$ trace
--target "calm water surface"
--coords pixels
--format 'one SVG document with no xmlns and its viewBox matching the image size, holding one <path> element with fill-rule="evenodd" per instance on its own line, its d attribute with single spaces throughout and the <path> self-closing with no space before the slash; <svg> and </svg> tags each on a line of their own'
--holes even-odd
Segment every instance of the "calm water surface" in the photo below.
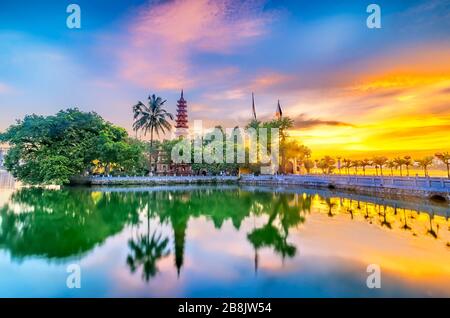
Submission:
<svg viewBox="0 0 450 318">
<path fill-rule="evenodd" d="M 422 202 L 391 200 L 319 190 L 248 187 L 210 187 L 191 186 L 163 188 L 118 188 L 50 190 L 38 189 L 0 190 L 0 297 L 52 297 L 179 296 L 202 297 L 226 296 L 275 297 L 422 296 L 450 296 L 450 237 L 449 206 Z M 381 289 L 369 289 L 366 285 L 368 264 L 378 264 L 381 269 Z M 66 288 L 67 267 L 78 263 L 81 267 L 81 289 Z"/>
</svg>

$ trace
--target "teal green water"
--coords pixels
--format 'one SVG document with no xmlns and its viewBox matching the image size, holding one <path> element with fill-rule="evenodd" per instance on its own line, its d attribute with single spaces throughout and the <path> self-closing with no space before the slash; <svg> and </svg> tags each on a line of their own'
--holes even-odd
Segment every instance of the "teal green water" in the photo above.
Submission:
<svg viewBox="0 0 450 318">
<path fill-rule="evenodd" d="M 195 297 L 240 296 L 249 297 L 450 296 L 450 263 L 449 206 L 422 202 L 382 199 L 333 192 L 301 189 L 181 186 L 164 188 L 118 188 L 45 190 L 35 189 L 4 190 L 0 198 L 0 297 L 118 297 L 163 297 L 168 296 Z M 381 270 L 381 288 L 369 289 L 366 283 L 369 264 L 377 264 Z M 66 268 L 73 263 L 80 266 L 81 288 L 67 288 L 66 281 L 70 274 Z"/>
</svg>

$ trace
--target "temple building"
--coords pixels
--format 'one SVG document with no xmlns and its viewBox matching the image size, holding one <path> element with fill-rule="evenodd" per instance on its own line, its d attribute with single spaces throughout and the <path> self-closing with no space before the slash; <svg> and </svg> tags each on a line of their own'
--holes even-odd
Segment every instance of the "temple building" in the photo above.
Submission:
<svg viewBox="0 0 450 318">
<path fill-rule="evenodd" d="M 184 98 L 184 93 L 182 89 L 180 98 L 177 102 L 177 106 L 176 123 L 175 127 L 176 129 L 175 134 L 177 138 L 182 137 L 187 137 L 189 133 L 188 119 L 187 112 L 187 102 Z"/>
</svg>

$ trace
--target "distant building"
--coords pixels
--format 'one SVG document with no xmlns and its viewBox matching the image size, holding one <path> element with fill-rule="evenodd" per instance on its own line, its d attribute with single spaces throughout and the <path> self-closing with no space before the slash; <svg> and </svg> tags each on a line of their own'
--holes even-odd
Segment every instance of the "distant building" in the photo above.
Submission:
<svg viewBox="0 0 450 318">
<path fill-rule="evenodd" d="M 174 176 L 172 175 L 182 176 L 191 175 L 192 173 L 191 165 L 186 163 L 173 163 L 170 157 L 170 154 L 166 153 L 160 146 L 157 155 L 156 174 L 160 176 Z"/>
<path fill-rule="evenodd" d="M 184 98 L 184 93 L 182 89 L 180 98 L 177 102 L 177 106 L 176 123 L 175 127 L 176 129 L 175 134 L 177 138 L 182 137 L 187 137 L 189 133 L 188 119 L 187 110 L 187 102 Z"/>
</svg>

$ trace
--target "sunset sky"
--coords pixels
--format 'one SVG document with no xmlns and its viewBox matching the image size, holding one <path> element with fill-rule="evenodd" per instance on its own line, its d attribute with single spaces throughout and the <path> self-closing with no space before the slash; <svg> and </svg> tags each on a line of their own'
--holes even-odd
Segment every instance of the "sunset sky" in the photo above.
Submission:
<svg viewBox="0 0 450 318">
<path fill-rule="evenodd" d="M 295 119 L 295 130 L 290 133 L 311 148 L 315 157 L 325 154 L 361 156 L 369 154 L 433 154 L 438 150 L 450 150 L 450 0 L 406 1 L 312 1 L 234 1 L 230 0 L 208 1 L 120 1 L 63 0 L 59 1 L 13 1 L 0 3 L 0 131 L 28 113 L 51 114 L 61 109 L 76 106 L 83 110 L 94 110 L 111 122 L 130 129 L 132 122 L 131 105 L 153 93 L 166 98 L 169 111 L 174 112 L 181 88 L 185 90 L 190 120 L 203 120 L 208 125 L 221 124 L 227 128 L 245 124 L 251 118 L 251 92 L 255 93 L 257 115 L 261 120 L 273 116 L 279 98 L 285 115 Z M 80 4 L 82 29 L 78 30 L 66 28 L 66 6 L 71 3 Z M 368 29 L 366 7 L 371 3 L 380 4 L 382 12 L 382 29 Z"/>
</svg>

